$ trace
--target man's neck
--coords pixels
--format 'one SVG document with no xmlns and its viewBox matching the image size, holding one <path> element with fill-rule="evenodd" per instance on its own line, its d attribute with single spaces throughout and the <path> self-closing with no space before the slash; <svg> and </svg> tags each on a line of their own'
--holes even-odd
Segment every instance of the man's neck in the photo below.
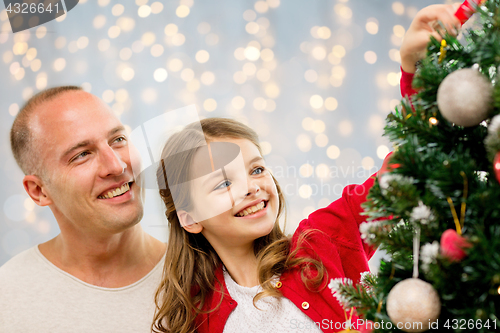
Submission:
<svg viewBox="0 0 500 333">
<path fill-rule="evenodd" d="M 92 236 L 84 237 L 72 237 L 63 233 L 63 232 L 53 239 L 45 243 L 39 245 L 40 252 L 57 267 L 83 281 L 93 285 L 111 288 L 118 288 L 132 284 L 147 275 L 158 263 L 166 249 L 165 245 L 143 231 L 142 227 L 138 224 L 122 233 L 99 237 Z"/>
</svg>

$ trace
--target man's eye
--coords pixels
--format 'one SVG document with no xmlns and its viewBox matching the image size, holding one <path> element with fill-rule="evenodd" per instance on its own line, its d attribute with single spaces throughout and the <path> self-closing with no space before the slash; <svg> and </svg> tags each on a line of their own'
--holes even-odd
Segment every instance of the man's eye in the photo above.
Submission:
<svg viewBox="0 0 500 333">
<path fill-rule="evenodd" d="M 126 138 L 124 137 L 119 137 L 115 139 L 115 142 L 122 142 L 126 141 Z"/>
<path fill-rule="evenodd" d="M 252 174 L 262 174 L 265 170 L 265 168 L 263 167 L 259 167 L 255 168 L 252 172 Z"/>
<path fill-rule="evenodd" d="M 90 154 L 88 151 L 85 151 L 75 156 L 72 161 L 76 161 L 77 160 L 85 157 Z"/>
<path fill-rule="evenodd" d="M 214 190 L 216 190 L 229 187 L 232 183 L 228 180 L 224 180 L 224 181 L 215 187 Z"/>
</svg>

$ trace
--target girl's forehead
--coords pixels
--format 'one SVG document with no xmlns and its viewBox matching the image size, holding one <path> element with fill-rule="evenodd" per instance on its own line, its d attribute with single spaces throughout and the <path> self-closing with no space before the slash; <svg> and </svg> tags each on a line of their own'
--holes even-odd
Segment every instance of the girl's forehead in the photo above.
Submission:
<svg viewBox="0 0 500 333">
<path fill-rule="evenodd" d="M 220 170 L 229 165 L 238 158 L 242 158 L 242 155 L 240 146 L 233 142 L 221 142 L 208 142 L 206 145 L 196 148 L 196 152 L 193 159 L 192 178 L 198 178 L 217 171 Z"/>
<path fill-rule="evenodd" d="M 259 148 L 251 141 L 247 139 L 243 138 L 213 138 L 208 141 L 209 143 L 212 142 L 222 142 L 233 143 L 239 146 L 244 158 L 249 158 L 250 160 L 258 156 L 262 157 Z"/>
</svg>

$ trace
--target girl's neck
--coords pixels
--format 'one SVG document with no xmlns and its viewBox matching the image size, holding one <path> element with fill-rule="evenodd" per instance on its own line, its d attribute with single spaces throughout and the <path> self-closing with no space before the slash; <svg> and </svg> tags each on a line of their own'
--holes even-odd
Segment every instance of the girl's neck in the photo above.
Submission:
<svg viewBox="0 0 500 333">
<path fill-rule="evenodd" d="M 258 262 L 253 250 L 253 245 L 251 248 L 243 249 L 233 249 L 230 251 L 223 251 L 222 253 L 218 253 L 226 269 L 234 281 L 238 284 L 245 287 L 252 287 L 259 284 L 258 275 Z"/>
</svg>

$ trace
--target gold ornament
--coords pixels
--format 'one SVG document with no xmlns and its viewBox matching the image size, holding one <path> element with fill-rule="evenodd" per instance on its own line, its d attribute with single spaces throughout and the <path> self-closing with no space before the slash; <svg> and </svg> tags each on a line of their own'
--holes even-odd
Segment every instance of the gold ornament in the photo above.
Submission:
<svg viewBox="0 0 500 333">
<path fill-rule="evenodd" d="M 430 325 L 438 319 L 440 313 L 441 305 L 439 297 L 435 289 L 428 283 L 416 278 L 409 278 L 398 283 L 393 287 L 388 296 L 387 301 L 387 312 L 394 325 L 406 332 L 422 332 L 430 329 Z"/>
<path fill-rule="evenodd" d="M 440 54 L 438 61 L 440 65 L 446 56 L 447 50 L 446 48 L 447 44 L 447 43 L 445 39 L 444 39 L 441 41 Z"/>
</svg>

